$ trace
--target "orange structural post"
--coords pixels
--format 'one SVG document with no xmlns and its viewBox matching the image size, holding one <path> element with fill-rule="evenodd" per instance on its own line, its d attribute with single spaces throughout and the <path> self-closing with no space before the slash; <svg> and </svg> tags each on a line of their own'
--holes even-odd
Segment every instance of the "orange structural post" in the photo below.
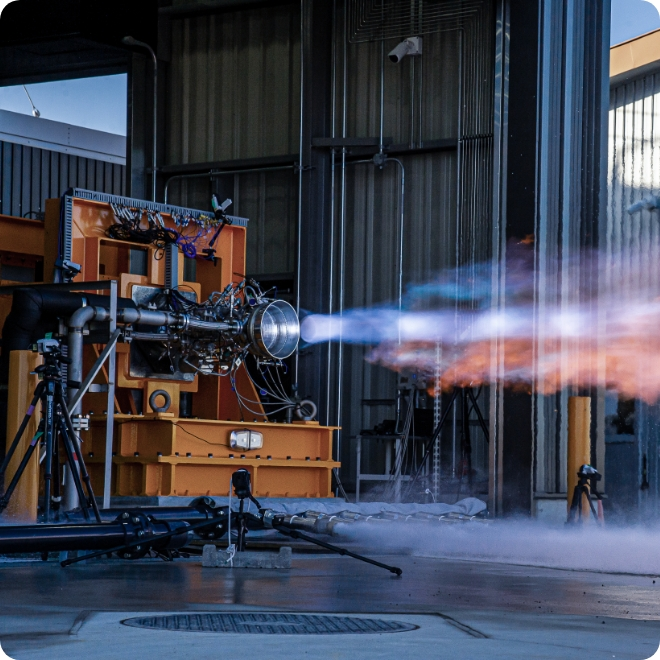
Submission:
<svg viewBox="0 0 660 660">
<path fill-rule="evenodd" d="M 41 363 L 41 356 L 31 351 L 11 351 L 10 362 L 8 398 L 7 433 L 7 448 L 8 450 L 32 399 L 35 388 L 38 382 L 37 376 L 32 374 L 36 366 Z M 13 494 L 6 512 L 10 517 L 28 521 L 36 521 L 39 489 L 39 465 L 38 452 L 35 452 L 27 466 Z M 37 430 L 40 414 L 40 405 L 36 409 L 10 462 L 5 477 L 5 486 L 9 484 L 25 452 Z"/>
<path fill-rule="evenodd" d="M 569 397 L 568 404 L 568 436 L 567 467 L 567 508 L 570 509 L 575 487 L 578 482 L 577 474 L 581 466 L 591 462 L 591 437 L 590 433 L 591 421 L 591 397 Z M 583 518 L 588 518 L 590 514 L 590 509 L 588 501 L 583 496 L 581 504 Z"/>
</svg>

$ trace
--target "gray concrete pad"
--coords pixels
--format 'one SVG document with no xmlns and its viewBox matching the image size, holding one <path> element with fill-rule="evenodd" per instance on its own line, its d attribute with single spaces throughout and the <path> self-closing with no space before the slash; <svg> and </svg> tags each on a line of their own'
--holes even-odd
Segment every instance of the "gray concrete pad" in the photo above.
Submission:
<svg viewBox="0 0 660 660">
<path fill-rule="evenodd" d="M 4 601 L 0 613 L 0 643 L 13 660 L 90 658 L 95 659 L 255 657 L 268 659 L 445 658 L 454 660 L 492 658 L 574 658 L 643 660 L 652 656 L 660 643 L 660 580 L 650 576 L 612 575 L 397 556 L 375 557 L 404 568 L 402 579 L 350 559 L 331 556 L 294 554 L 292 570 L 246 569 L 231 571 L 201 568 L 199 559 L 169 563 L 151 560 L 134 562 L 104 560 L 62 570 L 57 563 L 0 564 L 0 590 Z M 141 629 L 122 625 L 121 620 L 147 613 L 212 612 L 276 611 L 318 613 L 344 613 L 410 622 L 420 627 L 410 632 L 358 635 L 279 635 L 199 633 Z"/>
<path fill-rule="evenodd" d="M 19 646 L 14 639 L 5 643 L 4 647 L 15 660 L 40 660 L 46 656 L 55 660 L 68 660 L 79 657 L 91 660 L 149 658 L 195 660 L 201 657 L 252 657 L 276 660 L 296 658 L 353 659 L 445 658 L 455 660 L 471 660 L 477 658 L 537 658 L 549 659 L 588 657 L 597 660 L 613 658 L 640 660 L 652 656 L 657 646 L 657 631 L 641 622 L 590 617 L 544 616 L 517 614 L 495 617 L 486 612 L 471 616 L 461 613 L 456 618 L 444 613 L 436 615 L 387 615 L 389 619 L 416 624 L 419 629 L 408 632 L 367 635 L 276 635 L 200 633 L 144 630 L 122 625 L 121 621 L 144 612 L 90 612 L 79 626 L 72 626 L 68 633 L 25 639 Z"/>
</svg>

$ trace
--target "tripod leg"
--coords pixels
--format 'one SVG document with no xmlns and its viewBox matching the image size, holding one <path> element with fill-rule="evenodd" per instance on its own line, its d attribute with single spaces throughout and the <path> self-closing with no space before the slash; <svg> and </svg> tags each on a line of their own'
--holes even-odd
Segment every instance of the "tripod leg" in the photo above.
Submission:
<svg viewBox="0 0 660 660">
<path fill-rule="evenodd" d="M 577 522 L 576 515 L 580 507 L 580 499 L 581 495 L 580 486 L 576 484 L 574 491 L 568 516 L 567 523 L 573 523 Z"/>
<path fill-rule="evenodd" d="M 53 443 L 55 439 L 54 391 L 54 383 L 47 381 L 45 398 L 42 401 L 42 413 L 44 413 L 44 439 L 46 450 L 44 465 L 44 520 L 46 523 L 50 522 L 52 469 Z"/>
<path fill-rule="evenodd" d="M 59 400 L 63 421 L 62 427 L 67 429 L 71 443 L 77 457 L 81 475 L 86 487 L 88 494 L 88 500 L 96 518 L 97 522 L 101 522 L 100 512 L 93 491 L 90 477 L 83 458 L 78 437 L 74 430 L 69 411 L 64 398 L 61 386 L 60 384 L 59 391 Z"/>
<path fill-rule="evenodd" d="M 246 521 L 243 515 L 244 511 L 244 500 L 241 498 L 240 503 L 238 517 L 238 535 L 236 547 L 237 552 L 243 552 L 245 549 L 245 536 L 247 532 L 246 525 Z M 231 539 L 229 539 L 229 543 L 231 543 Z"/>
<path fill-rule="evenodd" d="M 4 459 L 0 467 L 0 475 L 4 475 L 4 474 L 15 451 L 31 418 L 35 411 L 35 407 L 41 396 L 44 388 L 44 382 L 39 382 L 37 386 L 32 400 L 10 447 L 6 454 Z"/>
<path fill-rule="evenodd" d="M 53 456 L 53 495 L 52 499 L 53 503 L 53 508 L 56 515 L 56 521 L 59 517 L 61 498 L 61 476 L 59 450 L 59 443 L 55 442 Z"/>
<path fill-rule="evenodd" d="M 588 488 L 586 486 L 584 492 L 590 507 L 590 509 L 596 521 L 599 521 L 599 516 L 594 506 L 593 500 L 591 498 L 591 494 Z"/>
<path fill-rule="evenodd" d="M 68 431 L 60 418 L 59 428 L 65 452 L 67 456 L 67 460 L 77 493 L 80 500 L 81 506 L 85 519 L 89 521 L 89 510 L 90 506 L 83 489 L 76 458 L 78 454 L 72 446 L 71 439 L 69 438 Z"/>
<path fill-rule="evenodd" d="M 337 553 L 341 555 L 345 555 L 387 570 L 399 576 L 402 574 L 402 570 L 397 567 L 390 566 L 372 559 L 352 552 L 348 550 L 313 538 L 296 530 L 287 529 L 280 526 L 273 526 L 280 533 L 291 538 L 304 540 Z"/>
<path fill-rule="evenodd" d="M 43 429 L 43 420 L 39 425 L 37 431 L 25 453 L 7 489 L 0 499 L 0 512 L 6 508 L 17 485 L 29 461 L 37 446 L 39 441 L 44 434 Z"/>
</svg>

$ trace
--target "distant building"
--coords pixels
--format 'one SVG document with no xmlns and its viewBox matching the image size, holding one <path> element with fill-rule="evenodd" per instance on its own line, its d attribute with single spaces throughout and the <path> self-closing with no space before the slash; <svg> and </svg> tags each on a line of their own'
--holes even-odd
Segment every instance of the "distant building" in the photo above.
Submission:
<svg viewBox="0 0 660 660">
<path fill-rule="evenodd" d="M 634 210 L 630 207 L 660 194 L 660 29 L 612 47 L 611 52 L 608 169 L 608 193 L 606 221 L 601 228 L 599 243 L 608 256 L 616 254 L 630 255 L 630 264 L 642 262 L 649 282 L 660 282 L 660 265 L 653 256 L 660 248 L 660 210 L 652 208 L 652 202 Z M 606 486 L 612 509 L 624 512 L 637 511 L 643 517 L 660 513 L 660 406 L 608 396 L 606 400 L 606 417 L 609 421 L 606 433 Z M 626 272 L 618 272 L 617 277 L 626 278 Z"/>
<path fill-rule="evenodd" d="M 76 187 L 116 194 L 125 194 L 126 137 L 121 136 L 3 110 L 0 110 L 0 214 L 22 217 L 28 215 L 34 217 L 43 212 L 44 199 L 59 197 L 67 188 Z"/>
</svg>

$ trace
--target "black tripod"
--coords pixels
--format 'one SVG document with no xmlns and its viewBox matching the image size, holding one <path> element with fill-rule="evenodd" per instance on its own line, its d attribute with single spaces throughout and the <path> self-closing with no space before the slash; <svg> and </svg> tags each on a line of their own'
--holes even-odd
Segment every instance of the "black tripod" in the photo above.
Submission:
<svg viewBox="0 0 660 660">
<path fill-rule="evenodd" d="M 102 522 L 94 496 L 89 476 L 80 451 L 79 440 L 77 436 L 64 398 L 60 365 L 69 361 L 62 356 L 57 340 L 43 340 L 37 343 L 39 352 L 44 358 L 44 364 L 35 369 L 41 380 L 35 390 L 33 398 L 13 441 L 0 467 L 0 478 L 4 478 L 7 467 L 19 444 L 27 426 L 35 411 L 36 403 L 41 402 L 42 417 L 36 432 L 21 461 L 11 481 L 0 497 L 0 513 L 5 510 L 24 471 L 40 442 L 45 445 L 44 474 L 44 496 L 43 517 L 45 522 L 51 522 L 51 500 L 58 509 L 60 500 L 59 455 L 60 443 L 64 450 L 73 480 L 78 494 L 85 519 L 89 520 L 89 509 L 93 510 L 97 522 Z M 81 480 L 85 483 L 88 496 L 85 497 Z"/>
<path fill-rule="evenodd" d="M 477 401 L 479 392 L 475 395 L 471 387 L 465 388 L 454 388 L 449 401 L 438 423 L 424 449 L 424 454 L 411 482 L 411 489 L 415 484 L 430 455 L 434 445 L 440 436 L 455 401 L 459 398 L 462 411 L 461 430 L 461 451 L 459 484 L 457 498 L 459 499 L 464 475 L 467 475 L 470 493 L 472 489 L 472 448 L 469 418 L 472 411 L 476 412 L 478 423 L 488 443 L 489 441 L 489 430 Z"/>
<path fill-rule="evenodd" d="M 604 522 L 602 510 L 602 496 L 597 489 L 597 484 L 602 478 L 601 474 L 594 468 L 590 465 L 584 463 L 577 474 L 579 480 L 575 487 L 567 520 L 567 524 L 582 522 L 582 496 L 586 497 L 588 503 L 594 518 L 602 524 Z M 596 511 L 592 499 L 592 495 L 598 502 L 598 512 Z"/>
</svg>

